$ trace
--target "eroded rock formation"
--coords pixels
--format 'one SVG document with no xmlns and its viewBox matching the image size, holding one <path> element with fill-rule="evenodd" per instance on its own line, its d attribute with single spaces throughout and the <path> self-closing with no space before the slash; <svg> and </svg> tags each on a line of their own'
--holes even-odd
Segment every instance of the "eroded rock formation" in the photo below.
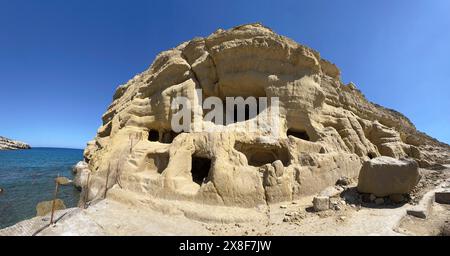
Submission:
<svg viewBox="0 0 450 256">
<path fill-rule="evenodd" d="M 419 182 L 420 176 L 417 162 L 411 159 L 398 159 L 382 156 L 365 162 L 361 169 L 358 180 L 358 191 L 364 193 L 372 194 L 378 197 L 383 197 L 393 195 L 409 194 Z"/>
<path fill-rule="evenodd" d="M 31 148 L 28 144 L 18 141 L 13 140 L 0 136 L 0 150 L 5 150 L 24 149 L 29 149 Z"/>
<path fill-rule="evenodd" d="M 111 105 L 103 116 L 103 122 L 95 139 L 88 143 L 84 156 L 91 172 L 90 183 L 84 186 L 84 192 L 88 191 L 89 200 L 104 197 L 106 189 L 113 187 L 146 196 L 180 200 L 187 200 L 210 204 L 252 207 L 261 204 L 293 200 L 300 196 L 312 194 L 334 184 L 342 176 L 356 178 L 363 162 L 378 156 L 409 157 L 432 164 L 448 161 L 441 154 L 432 154 L 432 149 L 439 148 L 439 152 L 449 152 L 449 147 L 416 130 L 413 124 L 400 113 L 368 102 L 354 84 L 343 84 L 340 78 L 340 71 L 335 65 L 321 57 L 319 53 L 282 36 L 259 24 L 241 26 L 228 30 L 219 30 L 205 38 L 196 38 L 173 49 L 160 53 L 149 69 L 138 75 L 117 89 Z M 258 121 L 254 118 L 226 126 L 223 132 L 193 132 L 175 133 L 171 128 L 171 118 L 174 114 L 171 108 L 171 100 L 177 96 L 187 97 L 193 102 L 199 102 L 195 89 L 203 89 L 203 97 L 214 96 L 223 100 L 227 97 L 278 97 L 280 101 L 278 133 L 274 135 L 269 129 L 261 129 L 254 132 L 238 131 L 234 127 Z M 193 106 L 192 113 L 195 118 L 192 125 L 215 125 L 203 121 L 204 113 L 201 107 Z M 268 107 L 259 113 L 272 110 Z"/>
</svg>

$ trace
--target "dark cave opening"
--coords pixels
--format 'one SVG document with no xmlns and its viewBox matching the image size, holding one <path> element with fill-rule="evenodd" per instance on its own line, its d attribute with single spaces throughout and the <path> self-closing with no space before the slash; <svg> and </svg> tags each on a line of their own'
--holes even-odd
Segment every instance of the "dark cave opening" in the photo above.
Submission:
<svg viewBox="0 0 450 256">
<path fill-rule="evenodd" d="M 371 159 L 372 159 L 376 157 L 376 154 L 372 152 L 370 152 L 366 155 Z"/>
<path fill-rule="evenodd" d="M 273 152 L 269 151 L 256 151 L 249 154 L 248 155 L 248 164 L 252 166 L 258 166 L 256 167 L 262 166 L 266 164 L 270 164 L 277 160 L 278 160 L 276 155 Z"/>
<path fill-rule="evenodd" d="M 167 168 L 168 164 L 170 158 L 168 153 L 151 153 L 146 156 L 146 169 L 148 170 L 155 171 L 160 174 Z"/>
<path fill-rule="evenodd" d="M 194 182 L 200 185 L 205 182 L 206 179 L 208 178 L 209 172 L 211 168 L 211 159 L 207 158 L 201 157 L 192 156 L 192 166 L 191 170 L 192 178 Z"/>
<path fill-rule="evenodd" d="M 168 144 L 172 143 L 175 138 L 176 137 L 181 133 L 177 133 L 171 130 L 167 132 L 165 132 L 163 133 L 161 142 L 164 143 L 168 143 Z"/>
<path fill-rule="evenodd" d="M 289 166 L 290 162 L 290 157 L 289 152 L 287 148 L 283 146 L 270 145 L 254 144 L 250 144 L 246 143 L 236 142 L 234 148 L 239 151 L 245 155 L 250 166 L 258 167 L 262 166 L 266 164 L 270 164 L 277 160 L 281 160 L 284 166 Z"/>
<path fill-rule="evenodd" d="M 149 132 L 148 139 L 150 141 L 154 142 L 159 141 L 159 132 L 156 130 L 151 129 Z"/>
<path fill-rule="evenodd" d="M 288 136 L 292 136 L 303 140 L 310 141 L 310 138 L 307 132 L 303 130 L 300 130 L 288 129 L 287 134 Z"/>
</svg>

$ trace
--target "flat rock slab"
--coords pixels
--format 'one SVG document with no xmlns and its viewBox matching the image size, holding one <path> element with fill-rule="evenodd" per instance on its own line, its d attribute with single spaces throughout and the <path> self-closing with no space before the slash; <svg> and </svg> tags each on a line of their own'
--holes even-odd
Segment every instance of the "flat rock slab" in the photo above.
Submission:
<svg viewBox="0 0 450 256">
<path fill-rule="evenodd" d="M 413 207 L 409 209 L 407 209 L 407 214 L 418 218 L 426 219 L 427 217 L 431 212 L 433 204 L 435 200 L 435 196 L 436 190 L 433 190 L 426 193 L 418 204 Z"/>
<path fill-rule="evenodd" d="M 417 218 L 426 219 L 428 214 L 428 212 L 426 210 L 422 209 L 408 209 L 407 212 L 407 214 L 413 216 Z"/>
<path fill-rule="evenodd" d="M 49 226 L 50 214 L 43 216 L 39 216 L 34 218 L 22 221 L 14 225 L 0 230 L 0 236 L 32 236 L 37 234 L 40 230 L 44 229 Z M 77 208 L 68 208 L 68 209 L 56 211 L 55 214 L 55 220 L 58 221 L 65 216 L 78 212 L 81 209 Z"/>
<path fill-rule="evenodd" d="M 435 202 L 441 204 L 450 204 L 450 191 L 444 191 L 442 192 L 436 192 L 435 195 Z"/>
</svg>

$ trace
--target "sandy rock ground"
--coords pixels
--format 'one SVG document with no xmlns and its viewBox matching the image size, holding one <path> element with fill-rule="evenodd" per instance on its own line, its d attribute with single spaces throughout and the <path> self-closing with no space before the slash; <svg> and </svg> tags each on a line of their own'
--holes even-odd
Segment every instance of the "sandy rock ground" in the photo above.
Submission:
<svg viewBox="0 0 450 256">
<path fill-rule="evenodd" d="M 432 194 L 437 191 L 450 189 L 450 168 L 438 171 L 426 170 L 421 169 L 422 176 L 421 187 L 417 189 L 408 203 L 376 205 L 375 203 L 362 203 L 354 198 L 358 195 L 354 188 L 355 184 L 350 185 L 340 196 L 332 200 L 333 207 L 329 210 L 320 212 L 314 212 L 312 206 L 312 196 L 304 197 L 299 200 L 248 209 L 229 207 L 208 206 L 189 202 L 142 198 L 138 195 L 123 195 L 123 191 L 112 191 L 107 198 L 91 205 L 86 209 L 74 208 L 58 211 L 56 217 L 57 221 L 55 225 L 48 226 L 49 216 L 38 217 L 21 222 L 13 226 L 0 231 L 0 235 L 153 235 L 254 235 L 259 236 L 282 235 L 438 235 L 442 234 L 443 227 L 450 222 L 450 205 L 432 203 L 430 212 L 425 220 L 405 214 L 407 210 L 422 204 L 426 198 L 425 194 Z"/>
<path fill-rule="evenodd" d="M 441 204 L 434 204 L 430 215 L 427 219 L 423 219 L 408 215 L 403 218 L 397 230 L 397 231 L 407 235 L 435 236 L 439 235 L 443 235 L 444 229 L 447 226 L 447 237 L 448 235 L 448 227 L 450 223 L 450 206 Z"/>
</svg>

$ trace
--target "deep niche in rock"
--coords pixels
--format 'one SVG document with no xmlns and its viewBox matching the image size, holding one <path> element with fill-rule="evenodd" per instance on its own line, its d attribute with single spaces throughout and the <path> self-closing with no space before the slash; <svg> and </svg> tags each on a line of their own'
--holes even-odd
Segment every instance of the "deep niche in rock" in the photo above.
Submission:
<svg viewBox="0 0 450 256">
<path fill-rule="evenodd" d="M 234 148 L 244 154 L 246 157 L 249 165 L 253 166 L 258 167 L 262 166 L 266 164 L 270 164 L 277 160 L 280 160 L 284 166 L 288 166 L 290 163 L 290 158 L 288 149 L 286 147 L 277 145 L 260 144 L 258 143 L 254 144 L 246 143 L 236 142 Z"/>
<path fill-rule="evenodd" d="M 287 136 L 291 136 L 304 140 L 309 141 L 311 140 L 309 135 L 308 134 L 305 130 L 292 129 L 288 129 L 287 134 Z"/>
<path fill-rule="evenodd" d="M 177 133 L 172 130 L 168 131 L 163 132 L 161 142 L 164 143 L 168 143 L 168 144 L 172 143 L 175 138 L 176 137 L 181 133 Z"/>
<path fill-rule="evenodd" d="M 159 140 L 159 132 L 156 130 L 153 129 L 149 130 L 148 140 L 154 142 L 160 141 Z"/>
<path fill-rule="evenodd" d="M 207 179 L 211 168 L 211 159 L 204 157 L 192 156 L 192 163 L 191 172 L 192 178 L 194 182 L 200 185 L 204 183 Z"/>
<path fill-rule="evenodd" d="M 146 157 L 146 170 L 153 171 L 155 171 L 160 174 L 166 169 L 168 165 L 169 159 L 170 158 L 168 153 L 149 153 Z"/>
<path fill-rule="evenodd" d="M 169 144 L 173 142 L 174 138 L 178 136 L 181 133 L 177 133 L 171 130 L 169 131 L 162 131 L 161 134 L 161 138 L 160 136 L 160 132 L 157 130 L 151 129 L 149 132 L 148 140 L 153 142 L 157 142 Z"/>
</svg>

